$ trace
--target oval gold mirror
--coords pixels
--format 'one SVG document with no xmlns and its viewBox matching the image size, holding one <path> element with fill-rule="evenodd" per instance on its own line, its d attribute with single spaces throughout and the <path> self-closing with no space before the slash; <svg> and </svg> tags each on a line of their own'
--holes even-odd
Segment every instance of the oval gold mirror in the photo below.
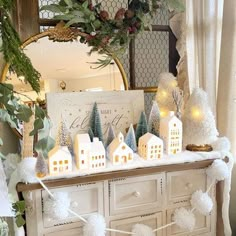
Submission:
<svg viewBox="0 0 236 236">
<path fill-rule="evenodd" d="M 104 68 L 95 68 L 99 65 L 95 63 L 100 59 L 103 59 L 103 55 L 94 52 L 91 54 L 89 53 L 91 49 L 88 45 L 79 42 L 81 36 L 75 35 L 71 29 L 71 33 L 66 29 L 59 26 L 32 37 L 22 44 L 22 47 L 26 55 L 30 58 L 33 65 L 41 74 L 40 84 L 41 90 L 40 95 L 33 91 L 30 85 L 25 83 L 24 78 L 19 78 L 13 73 L 9 73 L 9 65 L 5 66 L 1 79 L 1 82 L 12 83 L 15 91 L 20 94 L 19 96 L 23 102 L 34 101 L 38 98 L 44 101 L 45 93 L 52 92 L 95 91 L 118 90 L 128 90 L 128 84 L 125 72 L 122 65 L 118 59 L 116 58 Z M 19 132 L 17 132 L 19 136 L 21 136 Z"/>
</svg>

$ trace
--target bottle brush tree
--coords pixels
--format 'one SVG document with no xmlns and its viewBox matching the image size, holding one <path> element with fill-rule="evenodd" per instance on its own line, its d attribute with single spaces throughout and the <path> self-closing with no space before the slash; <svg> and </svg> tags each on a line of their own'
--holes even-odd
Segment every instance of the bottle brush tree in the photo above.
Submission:
<svg viewBox="0 0 236 236">
<path fill-rule="evenodd" d="M 139 138 L 148 132 L 148 126 L 147 122 L 146 115 L 143 111 L 140 116 L 139 121 L 136 128 L 136 141 L 137 145 L 138 143 Z"/>
<path fill-rule="evenodd" d="M 153 101 L 153 104 L 149 115 L 148 124 L 149 132 L 157 136 L 159 136 L 160 122 L 160 111 L 158 105 L 156 101 Z"/>
<path fill-rule="evenodd" d="M 131 124 L 128 131 L 126 136 L 125 138 L 125 142 L 135 153 L 137 150 L 137 146 L 135 134 L 134 129 L 132 124 Z"/>
</svg>

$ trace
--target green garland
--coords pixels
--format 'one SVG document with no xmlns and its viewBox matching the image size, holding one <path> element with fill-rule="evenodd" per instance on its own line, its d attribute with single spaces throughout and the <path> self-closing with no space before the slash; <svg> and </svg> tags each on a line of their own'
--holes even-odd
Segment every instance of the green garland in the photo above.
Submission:
<svg viewBox="0 0 236 236">
<path fill-rule="evenodd" d="M 77 27 L 81 32 L 86 34 L 86 37 L 82 36 L 80 39 L 80 43 L 86 43 L 93 48 L 90 53 L 95 51 L 101 54 L 106 54 L 108 57 L 103 60 L 99 60 L 96 64 L 100 64 L 99 67 L 109 65 L 111 60 L 124 54 L 127 49 L 131 39 L 135 38 L 136 36 L 146 28 L 151 28 L 151 20 L 154 14 L 161 6 L 165 6 L 164 0 L 128 0 L 128 9 L 122 8 L 118 9 L 113 19 L 107 11 L 101 8 L 101 3 L 93 5 L 90 0 L 60 0 L 58 4 L 52 4 L 41 7 L 41 10 L 47 10 L 57 14 L 54 19 L 66 21 L 66 27 L 73 26 Z M 173 7 L 178 10 L 183 10 L 183 5 L 180 0 L 166 0 L 170 7 Z"/>
</svg>

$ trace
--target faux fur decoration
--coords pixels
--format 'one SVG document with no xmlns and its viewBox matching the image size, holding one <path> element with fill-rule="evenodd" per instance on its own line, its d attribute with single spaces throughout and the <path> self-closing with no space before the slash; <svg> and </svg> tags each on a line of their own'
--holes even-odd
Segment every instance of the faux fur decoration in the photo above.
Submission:
<svg viewBox="0 0 236 236">
<path fill-rule="evenodd" d="M 191 211 L 184 208 L 178 208 L 180 209 L 176 209 L 174 215 L 173 219 L 177 226 L 184 230 L 193 231 L 193 228 L 194 230 L 196 220 L 194 215 Z"/>
<path fill-rule="evenodd" d="M 133 226 L 132 232 L 135 233 L 136 236 L 154 236 L 153 230 L 149 227 L 143 224 L 137 224 Z"/>
<path fill-rule="evenodd" d="M 206 92 L 199 88 L 195 88 L 188 101 L 186 105 L 182 121 L 183 121 L 183 143 L 185 147 L 188 143 L 189 144 L 201 145 L 210 144 L 216 140 L 217 140 L 218 132 L 216 128 L 216 124 L 215 119 L 208 102 L 208 98 Z"/>
<path fill-rule="evenodd" d="M 68 209 L 70 206 L 70 199 L 67 192 L 55 192 L 54 194 L 53 192 L 54 199 L 52 199 L 49 195 L 44 201 L 44 211 L 46 215 L 50 218 L 55 219 L 66 219 L 69 215 Z"/>
<path fill-rule="evenodd" d="M 32 183 L 37 182 L 37 180 L 35 174 L 35 167 L 37 159 L 35 158 L 31 158 L 25 158 L 18 164 L 17 173 L 18 171 L 19 181 L 22 181 L 26 183 Z"/>
<path fill-rule="evenodd" d="M 11 175 L 17 167 L 17 166 L 20 161 L 20 156 L 17 154 L 15 154 L 11 153 L 7 155 L 5 160 L 3 160 L 3 165 L 7 180 L 9 180 L 11 176 Z"/>
<path fill-rule="evenodd" d="M 231 145 L 229 139 L 225 137 L 220 137 L 222 138 L 218 138 L 215 142 L 211 143 L 211 147 L 212 146 L 214 151 L 226 151 L 226 152 L 230 151 L 231 147 Z"/>
<path fill-rule="evenodd" d="M 191 201 L 190 200 L 192 207 L 193 207 L 200 213 L 204 215 L 207 215 L 212 211 L 213 207 L 213 202 L 208 193 L 203 193 L 202 190 L 199 190 L 192 194 Z"/>
<path fill-rule="evenodd" d="M 211 166 L 207 168 L 206 172 L 209 177 L 214 181 L 214 180 L 219 181 L 221 181 L 229 177 L 230 174 L 229 169 L 226 163 L 223 161 L 219 159 L 218 159 L 214 161 Z"/>
<path fill-rule="evenodd" d="M 85 236 L 105 236 L 106 232 L 106 225 L 105 220 L 103 216 L 99 214 L 94 214 L 89 217 L 88 220 L 87 225 L 86 223 L 83 229 L 84 235 Z"/>
</svg>

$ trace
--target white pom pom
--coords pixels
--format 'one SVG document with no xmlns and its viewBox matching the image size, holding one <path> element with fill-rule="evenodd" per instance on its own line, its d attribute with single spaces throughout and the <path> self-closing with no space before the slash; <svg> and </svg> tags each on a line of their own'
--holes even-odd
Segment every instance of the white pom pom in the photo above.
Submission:
<svg viewBox="0 0 236 236">
<path fill-rule="evenodd" d="M 50 218 L 55 219 L 64 219 L 68 217 L 69 215 L 68 209 L 70 206 L 70 199 L 67 192 L 55 192 L 54 194 L 53 192 L 54 199 L 52 199 L 49 195 L 44 201 L 44 211 L 46 215 Z"/>
<path fill-rule="evenodd" d="M 25 158 L 18 164 L 18 168 L 17 170 L 19 178 L 19 181 L 22 181 L 26 183 L 32 183 L 37 182 L 37 180 L 35 174 L 35 167 L 37 159 L 35 158 Z"/>
<path fill-rule="evenodd" d="M 192 206 L 199 212 L 204 215 L 208 215 L 212 210 L 213 206 L 213 202 L 208 193 L 203 193 L 202 190 L 199 190 L 192 194 L 191 201 L 190 201 Z"/>
<path fill-rule="evenodd" d="M 153 230 L 149 227 L 143 224 L 137 224 L 133 226 L 132 232 L 135 233 L 136 236 L 154 236 Z"/>
<path fill-rule="evenodd" d="M 211 166 L 207 168 L 206 172 L 209 177 L 213 180 L 221 181 L 229 177 L 229 169 L 226 163 L 223 161 L 219 159 L 216 159 Z"/>
<path fill-rule="evenodd" d="M 222 138 L 218 138 L 215 142 L 211 143 L 211 147 L 212 146 L 214 151 L 230 151 L 231 149 L 231 145 L 229 139 L 225 137 L 220 137 Z"/>
<path fill-rule="evenodd" d="M 191 211 L 184 208 L 179 208 L 181 209 L 176 209 L 174 215 L 174 221 L 178 227 L 179 225 L 179 227 L 184 230 L 193 231 L 193 230 L 195 226 L 195 222 L 196 220 L 194 215 Z"/>
<path fill-rule="evenodd" d="M 5 160 L 3 162 L 4 169 L 7 179 L 10 179 L 11 175 L 15 170 L 16 169 L 18 164 L 20 161 L 20 156 L 17 154 L 15 154 L 11 153 L 7 155 Z"/>
<path fill-rule="evenodd" d="M 87 225 L 86 223 L 84 227 L 83 229 L 84 235 L 85 236 L 105 236 L 106 230 L 106 225 L 105 220 L 103 216 L 99 214 L 94 214 L 96 215 L 91 215 L 88 219 Z"/>
</svg>

